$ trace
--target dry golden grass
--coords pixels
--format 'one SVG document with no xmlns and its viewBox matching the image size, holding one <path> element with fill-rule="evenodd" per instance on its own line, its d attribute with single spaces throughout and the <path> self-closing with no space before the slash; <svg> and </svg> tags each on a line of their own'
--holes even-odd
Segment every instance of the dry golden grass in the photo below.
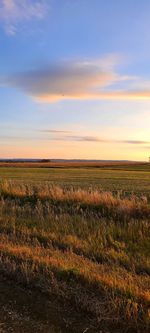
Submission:
<svg viewBox="0 0 150 333">
<path fill-rule="evenodd" d="M 65 202 L 70 204 L 74 204 L 80 203 L 81 205 L 97 207 L 99 211 L 103 210 L 105 215 L 108 211 L 109 216 L 114 214 L 119 216 L 140 217 L 150 217 L 150 206 L 147 197 L 145 196 L 138 197 L 132 194 L 130 197 L 121 198 L 119 191 L 117 196 L 113 196 L 111 192 L 104 192 L 96 190 L 89 189 L 89 190 L 69 188 L 71 189 L 65 189 L 58 186 L 53 186 L 48 183 L 44 183 L 44 185 L 36 186 L 20 184 L 16 184 L 11 182 L 4 181 L 1 185 L 0 191 L 3 196 L 25 198 L 45 200 L 50 200 L 56 202 Z"/>
<path fill-rule="evenodd" d="M 134 196 L 126 197 L 119 193 L 114 196 L 109 192 L 103 192 L 91 189 L 87 190 L 68 188 L 62 188 L 58 186 L 51 186 L 47 183 L 38 185 L 20 184 L 13 182 L 3 182 L 0 187 L 0 232 L 1 236 L 0 249 L 0 273 L 8 277 L 29 286 L 33 286 L 49 294 L 54 294 L 72 304 L 85 313 L 90 314 L 99 328 L 111 329 L 111 332 L 149 332 L 150 328 L 150 209 L 149 198 L 145 196 L 138 197 Z"/>
<path fill-rule="evenodd" d="M 132 273 L 127 273 L 125 269 L 119 268 L 112 268 L 108 265 L 102 265 L 94 263 L 82 257 L 80 257 L 70 252 L 63 252 L 52 249 L 44 249 L 38 246 L 34 247 L 7 242 L 5 237 L 0 246 L 0 251 L 1 271 L 7 275 L 14 278 L 19 281 L 36 286 L 42 290 L 43 288 L 48 294 L 52 287 L 54 293 L 59 293 L 63 292 L 63 297 L 70 300 L 77 296 L 80 308 L 85 310 L 95 316 L 99 322 L 99 320 L 108 324 L 108 316 L 111 323 L 114 321 L 114 328 L 121 324 L 121 320 L 130 321 L 129 324 L 134 332 L 135 326 L 143 322 L 145 331 L 149 326 L 149 309 L 150 303 L 149 284 L 149 280 L 147 276 L 137 276 Z M 88 301 L 86 304 L 86 294 L 84 299 L 82 298 L 86 290 Z M 80 285 L 80 289 L 76 291 L 76 284 Z M 90 300 L 90 293 L 93 294 Z M 122 322 L 122 327 L 125 325 Z"/>
</svg>

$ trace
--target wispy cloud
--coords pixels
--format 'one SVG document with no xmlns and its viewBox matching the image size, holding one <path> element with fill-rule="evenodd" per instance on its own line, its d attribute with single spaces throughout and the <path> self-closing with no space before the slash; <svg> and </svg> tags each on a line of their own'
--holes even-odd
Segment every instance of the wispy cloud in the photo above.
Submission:
<svg viewBox="0 0 150 333">
<path fill-rule="evenodd" d="M 90 136 L 86 135 L 82 136 L 78 135 L 68 135 L 64 137 L 63 136 L 63 140 L 70 141 L 78 141 L 87 142 L 85 141 L 90 142 L 108 142 L 108 140 L 104 139 L 94 136 Z"/>
<path fill-rule="evenodd" d="M 65 99 L 105 99 L 132 98 L 130 99 L 139 98 L 149 98 L 150 96 L 149 92 L 138 91 L 130 90 L 132 91 L 120 90 L 116 87 L 122 87 L 122 84 L 129 86 L 131 82 L 137 78 L 127 75 L 120 75 L 116 70 L 116 65 L 119 61 L 119 56 L 109 55 L 101 59 L 72 61 L 61 61 L 49 64 L 49 66 L 37 70 L 33 70 L 23 73 L 15 74 L 11 76 L 3 78 L 0 78 L 0 84 L 16 87 L 22 90 L 27 94 L 31 96 L 36 100 L 40 102 L 44 102 L 48 103 Z"/>
<path fill-rule="evenodd" d="M 150 141 L 134 140 L 120 140 L 108 139 L 95 136 L 91 136 L 83 135 L 85 136 L 75 135 L 69 135 L 62 137 L 58 138 L 60 137 L 55 138 L 58 140 L 62 140 L 69 141 L 67 140 L 74 141 L 91 142 L 107 143 L 111 143 L 126 144 L 137 145 L 150 144 Z"/>
<path fill-rule="evenodd" d="M 109 55 L 101 59 L 72 61 L 61 61 L 49 64 L 50 65 L 44 68 L 31 70 L 24 73 L 15 74 L 11 76 L 0 78 L 0 85 L 11 86 L 20 89 L 32 97 L 38 102 L 49 103 L 69 99 L 78 99 L 82 100 L 95 99 L 128 99 L 135 100 L 150 99 L 150 87 L 144 86 L 144 80 L 143 83 L 143 87 L 137 88 L 137 84 L 139 80 L 139 77 L 119 74 L 116 67 L 120 60 L 118 56 Z M 141 83 L 142 85 L 142 78 Z"/>
<path fill-rule="evenodd" d="M 52 129 L 51 129 L 47 129 L 43 130 L 38 130 L 43 133 L 49 133 L 60 134 L 64 133 L 62 134 L 71 133 L 71 131 L 60 130 Z"/>
<path fill-rule="evenodd" d="M 17 33 L 18 29 L 22 23 L 27 22 L 34 19 L 39 20 L 43 19 L 45 16 L 47 12 L 48 8 L 48 4 L 46 0 L 1 0 L 0 3 L 0 23 L 2 24 L 5 31 L 8 35 L 14 35 Z"/>
<path fill-rule="evenodd" d="M 137 145 L 146 144 L 150 144 L 150 141 L 144 141 L 140 140 L 142 141 L 138 140 L 123 140 L 119 142 L 122 143 L 125 143 Z M 118 142 L 120 141 L 118 141 L 116 141 Z"/>
<path fill-rule="evenodd" d="M 69 141 L 98 143 L 119 144 L 136 145 L 142 147 L 149 148 L 149 146 L 142 146 L 145 145 L 150 145 L 150 141 L 142 140 L 138 140 L 130 139 L 126 140 L 126 139 L 119 140 L 111 138 L 102 137 L 90 135 L 85 135 L 75 134 L 71 131 L 67 131 L 54 129 L 44 129 L 42 130 L 38 130 L 32 131 L 32 137 L 31 134 L 27 136 L 5 135 L 0 135 L 0 140 L 22 140 L 26 141 L 33 140 L 38 140 L 44 141 L 42 140 L 49 141 Z M 46 136 L 34 136 L 34 132 L 38 132 L 36 131 L 47 134 Z M 72 133 L 71 135 L 68 135 L 68 133 Z"/>
</svg>

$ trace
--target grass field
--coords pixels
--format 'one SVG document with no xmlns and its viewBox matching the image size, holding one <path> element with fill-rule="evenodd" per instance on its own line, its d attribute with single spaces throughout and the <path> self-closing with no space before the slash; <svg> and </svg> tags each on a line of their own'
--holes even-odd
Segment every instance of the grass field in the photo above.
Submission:
<svg viewBox="0 0 150 333">
<path fill-rule="evenodd" d="M 104 167 L 99 166 L 61 167 L 46 168 L 17 166 L 0 167 L 0 231 L 1 235 L 0 250 L 0 271 L 2 275 L 29 287 L 34 287 L 43 291 L 48 295 L 54 294 L 58 299 L 69 304 L 89 318 L 89 322 L 94 324 L 93 328 L 88 327 L 88 332 L 131 332 L 142 333 L 150 331 L 150 169 L 149 165 L 133 165 L 108 165 Z"/>
<path fill-rule="evenodd" d="M 76 167 L 72 167 L 72 164 L 68 166 L 65 164 L 60 163 L 54 164 L 44 164 L 28 163 L 25 168 L 25 163 L 19 164 L 21 163 L 13 164 L 8 164 L 0 163 L 0 180 L 6 179 L 9 180 L 14 180 L 24 182 L 40 182 L 47 181 L 52 184 L 56 184 L 62 186 L 86 187 L 87 188 L 91 186 L 102 190 L 110 191 L 123 190 L 121 191 L 140 193 L 150 193 L 150 164 L 139 163 L 135 164 L 131 163 L 128 164 L 96 163 L 90 167 L 89 164 L 81 163 L 76 164 Z"/>
</svg>

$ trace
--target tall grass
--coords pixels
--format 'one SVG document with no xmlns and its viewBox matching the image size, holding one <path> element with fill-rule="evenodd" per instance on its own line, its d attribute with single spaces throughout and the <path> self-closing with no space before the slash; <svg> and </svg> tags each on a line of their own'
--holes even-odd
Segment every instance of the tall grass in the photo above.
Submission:
<svg viewBox="0 0 150 333">
<path fill-rule="evenodd" d="M 24 284 L 38 288 L 48 294 L 53 293 L 93 317 L 98 327 L 111 328 L 111 331 L 121 330 L 125 332 L 149 332 L 150 328 L 150 206 L 149 199 L 145 196 L 137 197 L 133 195 L 127 197 L 119 191 L 115 196 L 111 193 L 94 190 L 75 189 L 67 187 L 51 186 L 47 183 L 36 185 L 20 184 L 13 182 L 3 182 L 0 186 L 0 232 L 1 236 L 0 249 L 0 272 L 6 276 Z"/>
</svg>

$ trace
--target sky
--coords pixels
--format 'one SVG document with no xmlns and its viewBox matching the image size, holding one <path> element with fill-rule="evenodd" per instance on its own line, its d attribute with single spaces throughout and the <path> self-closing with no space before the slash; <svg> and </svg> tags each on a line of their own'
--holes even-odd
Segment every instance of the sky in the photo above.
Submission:
<svg viewBox="0 0 150 333">
<path fill-rule="evenodd" d="M 150 32 L 150 0 L 22 0 L 0 0 L 0 158 L 53 158 L 115 160 L 128 160 L 147 161 L 150 154 Z"/>
</svg>

